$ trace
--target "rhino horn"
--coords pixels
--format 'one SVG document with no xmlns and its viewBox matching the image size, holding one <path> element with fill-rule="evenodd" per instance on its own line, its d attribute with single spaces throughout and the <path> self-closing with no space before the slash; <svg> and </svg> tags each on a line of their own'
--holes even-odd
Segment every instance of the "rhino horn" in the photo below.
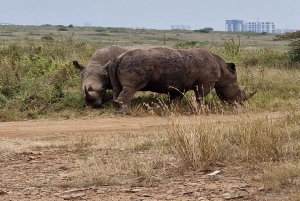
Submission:
<svg viewBox="0 0 300 201">
<path fill-rule="evenodd" d="M 86 86 L 85 85 L 84 90 L 86 98 L 87 99 L 92 99 L 93 98 L 90 94 Z"/>
<path fill-rule="evenodd" d="M 254 91 L 246 94 L 246 100 L 250 98 L 257 93 L 257 90 Z"/>
</svg>

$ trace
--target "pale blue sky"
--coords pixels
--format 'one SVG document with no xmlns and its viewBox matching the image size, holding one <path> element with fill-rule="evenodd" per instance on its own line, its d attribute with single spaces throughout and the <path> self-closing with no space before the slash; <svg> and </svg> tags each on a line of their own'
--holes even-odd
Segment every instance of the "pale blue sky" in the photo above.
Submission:
<svg viewBox="0 0 300 201">
<path fill-rule="evenodd" d="M 215 30 L 225 31 L 225 20 L 232 19 L 239 19 L 247 21 L 255 21 L 259 18 L 260 21 L 270 21 L 274 22 L 277 28 L 283 28 L 300 29 L 300 0 L 49 0 L 0 0 L 0 22 L 4 22 L 21 25 L 39 25 L 43 24 L 62 25 L 72 25 L 83 26 L 85 22 L 89 22 L 92 26 L 113 27 L 134 27 L 160 29 L 170 29 L 172 25 L 190 25 L 191 29 L 198 29 L 206 27 L 211 27 Z"/>
</svg>

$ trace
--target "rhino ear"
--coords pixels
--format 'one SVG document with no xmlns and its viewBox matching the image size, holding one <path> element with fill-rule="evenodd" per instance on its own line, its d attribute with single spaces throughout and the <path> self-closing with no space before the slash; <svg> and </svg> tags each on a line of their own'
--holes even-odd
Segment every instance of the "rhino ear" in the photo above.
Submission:
<svg viewBox="0 0 300 201">
<path fill-rule="evenodd" d="M 109 60 L 107 63 L 99 68 L 99 73 L 102 75 L 107 75 L 108 73 L 108 68 L 110 64 L 111 61 Z"/>
<path fill-rule="evenodd" d="M 228 70 L 234 73 L 236 72 L 236 65 L 233 63 L 227 63 L 227 66 Z"/>
<path fill-rule="evenodd" d="M 82 71 L 86 68 L 84 66 L 80 64 L 76 61 L 73 61 L 73 63 L 74 67 L 80 70 L 81 71 Z"/>
</svg>

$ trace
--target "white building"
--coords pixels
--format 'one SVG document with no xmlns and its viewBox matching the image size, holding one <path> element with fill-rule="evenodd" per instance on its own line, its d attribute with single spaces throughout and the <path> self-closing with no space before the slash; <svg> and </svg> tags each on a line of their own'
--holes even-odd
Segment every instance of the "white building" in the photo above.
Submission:
<svg viewBox="0 0 300 201">
<path fill-rule="evenodd" d="M 246 31 L 260 33 L 266 32 L 267 33 L 274 33 L 275 31 L 275 24 L 272 22 L 262 22 L 256 21 L 258 22 L 245 22 L 244 25 L 244 31 Z"/>
<path fill-rule="evenodd" d="M 226 20 L 225 29 L 226 32 L 240 32 L 244 31 L 244 27 L 243 20 Z"/>
<path fill-rule="evenodd" d="M 290 29 L 284 28 L 286 29 L 275 29 L 274 33 L 278 34 L 291 33 L 298 31 L 297 29 Z"/>
</svg>

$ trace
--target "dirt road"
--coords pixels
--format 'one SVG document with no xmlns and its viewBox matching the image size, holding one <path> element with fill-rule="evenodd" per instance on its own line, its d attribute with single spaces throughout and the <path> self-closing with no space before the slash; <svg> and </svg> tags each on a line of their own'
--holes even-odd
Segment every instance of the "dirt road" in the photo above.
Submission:
<svg viewBox="0 0 300 201">
<path fill-rule="evenodd" d="M 0 122 L 0 137 L 15 138 L 37 138 L 41 135 L 60 133 L 70 133 L 74 134 L 87 133 L 94 135 L 117 134 L 128 131 L 133 132 L 140 132 L 143 130 L 154 130 L 158 128 L 156 126 L 167 125 L 173 122 L 180 122 L 184 124 L 197 124 L 204 119 L 209 122 L 225 122 L 236 121 L 237 118 L 252 118 L 257 119 L 266 117 L 269 118 L 280 118 L 285 116 L 287 114 L 280 112 L 274 112 L 272 113 L 249 114 L 231 115 L 208 115 L 198 116 L 164 117 L 158 117 L 154 116 L 142 117 L 120 116 L 107 118 L 79 119 L 57 120 L 37 120 L 9 122 Z"/>
</svg>

